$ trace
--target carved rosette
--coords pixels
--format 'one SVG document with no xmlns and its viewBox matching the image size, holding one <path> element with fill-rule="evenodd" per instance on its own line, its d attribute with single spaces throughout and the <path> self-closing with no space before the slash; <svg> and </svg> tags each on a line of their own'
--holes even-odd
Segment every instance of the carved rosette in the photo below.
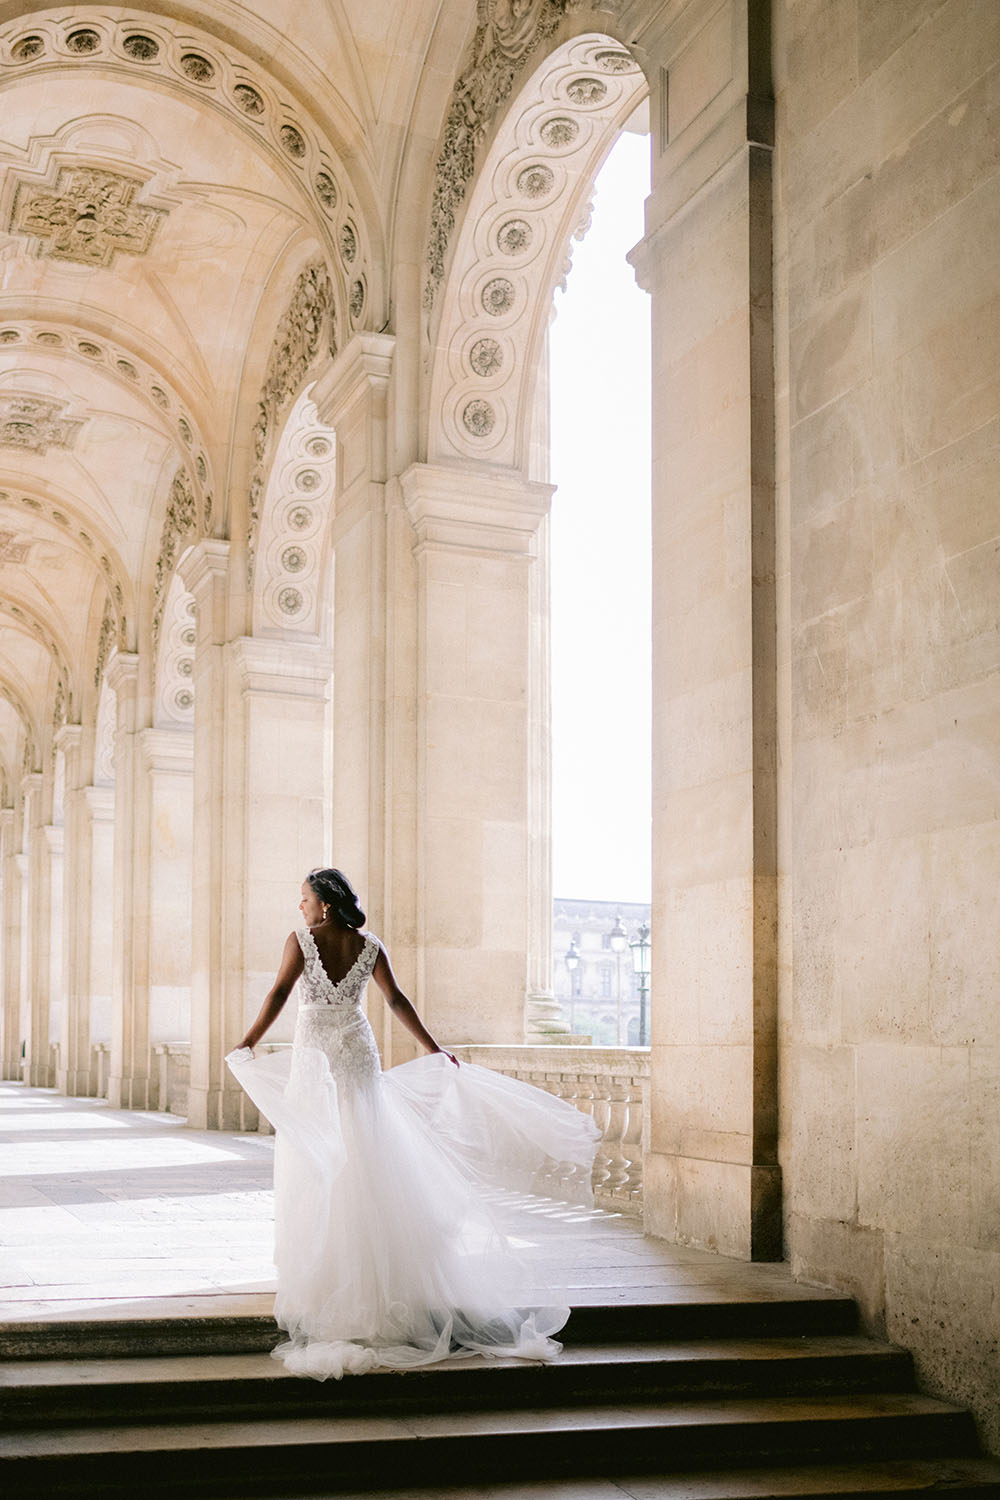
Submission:
<svg viewBox="0 0 1000 1500">
<path fill-rule="evenodd" d="M 47 258 L 106 268 L 112 265 L 118 253 L 146 255 L 166 210 L 137 204 L 134 200 L 144 186 L 143 179 L 103 169 L 80 167 L 62 167 L 51 190 L 20 180 L 15 192 L 8 229 L 40 241 L 39 254 Z"/>
</svg>

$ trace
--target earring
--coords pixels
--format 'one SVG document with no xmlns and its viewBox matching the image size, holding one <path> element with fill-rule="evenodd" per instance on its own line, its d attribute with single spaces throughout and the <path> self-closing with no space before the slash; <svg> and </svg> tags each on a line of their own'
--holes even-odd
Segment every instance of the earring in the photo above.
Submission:
<svg viewBox="0 0 1000 1500">
<path fill-rule="evenodd" d="M 327 918 L 329 910 L 329 905 L 326 903 L 322 903 L 322 919 L 325 921 Z"/>
</svg>

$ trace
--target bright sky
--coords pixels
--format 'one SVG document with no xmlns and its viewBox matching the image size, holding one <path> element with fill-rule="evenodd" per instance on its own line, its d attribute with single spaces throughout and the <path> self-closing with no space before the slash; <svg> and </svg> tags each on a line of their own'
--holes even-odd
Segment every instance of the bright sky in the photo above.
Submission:
<svg viewBox="0 0 1000 1500">
<path fill-rule="evenodd" d="M 643 236 L 643 202 L 649 191 L 649 136 L 623 134 L 598 177 L 592 226 L 583 242 L 575 245 L 566 294 L 556 292 L 556 318 L 551 331 L 551 478 L 558 485 L 552 519 L 553 867 L 555 896 L 628 901 L 650 900 L 651 667 L 650 456 L 650 328 L 648 296 L 638 288 L 624 254 Z"/>
</svg>

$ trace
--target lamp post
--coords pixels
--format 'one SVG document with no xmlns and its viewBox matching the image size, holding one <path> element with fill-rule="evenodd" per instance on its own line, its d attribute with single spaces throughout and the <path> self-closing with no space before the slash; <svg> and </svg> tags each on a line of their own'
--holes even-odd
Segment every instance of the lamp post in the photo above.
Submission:
<svg viewBox="0 0 1000 1500">
<path fill-rule="evenodd" d="M 617 999 L 617 1045 L 622 1047 L 622 994 L 621 971 L 621 956 L 628 946 L 628 937 L 619 911 L 616 917 L 615 923 L 608 935 L 609 945 L 616 957 Z"/>
<path fill-rule="evenodd" d="M 571 937 L 570 945 L 564 957 L 565 966 L 570 976 L 570 1032 L 575 1035 L 575 974 L 580 964 L 580 955 L 576 945 L 575 938 Z"/>
<path fill-rule="evenodd" d="M 634 970 L 638 978 L 640 995 L 639 1032 L 638 1042 L 640 1046 L 648 1046 L 647 1023 L 647 1006 L 651 948 L 649 926 L 644 922 L 639 928 L 635 936 L 629 943 Z"/>
</svg>

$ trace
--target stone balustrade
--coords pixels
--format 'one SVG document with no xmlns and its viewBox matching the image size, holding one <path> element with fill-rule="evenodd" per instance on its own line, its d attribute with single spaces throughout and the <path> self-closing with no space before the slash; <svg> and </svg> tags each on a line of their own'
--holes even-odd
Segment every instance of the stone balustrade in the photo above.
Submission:
<svg viewBox="0 0 1000 1500">
<path fill-rule="evenodd" d="M 190 1071 L 190 1043 L 168 1043 L 155 1045 L 152 1050 L 154 1055 L 152 1074 L 154 1107 L 162 1111 L 186 1116 Z"/>
<path fill-rule="evenodd" d="M 536 1085 L 592 1115 L 603 1131 L 592 1179 L 596 1205 L 635 1215 L 642 1215 L 643 1154 L 648 1144 L 649 1120 L 649 1048 L 575 1047 L 547 1045 L 465 1045 L 452 1048 L 458 1060 L 473 1062 Z"/>
</svg>

